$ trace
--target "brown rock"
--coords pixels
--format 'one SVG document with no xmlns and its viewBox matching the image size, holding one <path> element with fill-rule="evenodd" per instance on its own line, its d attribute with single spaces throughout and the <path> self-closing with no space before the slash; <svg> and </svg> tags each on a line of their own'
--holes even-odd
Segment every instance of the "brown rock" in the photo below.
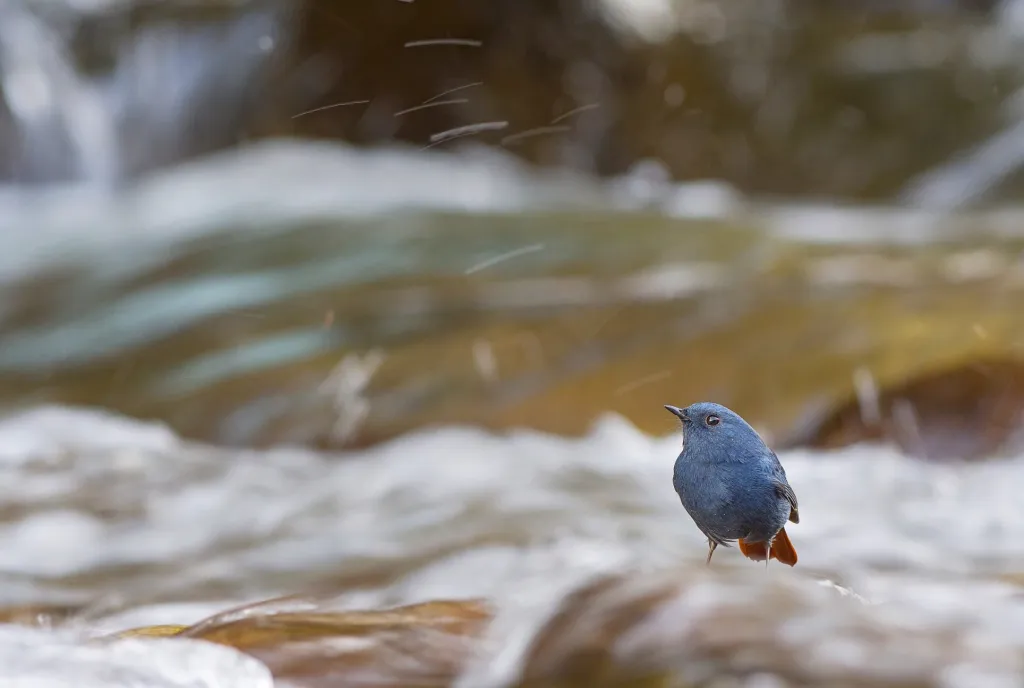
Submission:
<svg viewBox="0 0 1024 688">
<path fill-rule="evenodd" d="M 0 623 L 15 624 L 28 626 L 47 627 L 55 626 L 73 617 L 82 610 L 80 606 L 62 605 L 51 605 L 40 604 L 11 607 L 0 609 Z"/>
<path fill-rule="evenodd" d="M 182 631 L 180 635 L 233 646 L 266 662 L 277 680 L 297 688 L 336 688 L 355 685 L 396 686 L 449 686 L 465 669 L 490 671 L 489 661 L 508 650 L 503 633 L 518 647 L 524 632 L 530 639 L 523 653 L 501 660 L 517 659 L 512 680 L 518 688 L 649 688 L 685 685 L 729 686 L 770 675 L 786 686 L 838 686 L 842 688 L 936 688 L 953 672 L 963 680 L 1018 676 L 1021 669 L 1020 638 L 981 634 L 1001 600 L 993 584 L 950 582 L 941 612 L 909 593 L 907 602 L 892 599 L 880 608 L 830 583 L 787 572 L 781 575 L 755 567 L 700 569 L 658 573 L 626 571 L 596 578 L 560 600 L 549 617 L 527 618 L 518 610 L 473 600 L 433 602 L 381 611 L 335 612 L 326 604 L 278 600 L 224 613 Z M 497 627 L 484 643 L 482 636 L 493 615 L 508 612 L 519 622 Z M 985 609 L 958 595 L 972 585 L 986 586 Z M 503 604 L 514 605 L 514 594 Z"/>
<path fill-rule="evenodd" d="M 772 577 L 761 572 L 695 572 L 685 577 L 635 574 L 608 577 L 586 586 L 564 600 L 557 614 L 538 632 L 526 657 L 522 686 L 532 688 L 544 686 L 618 688 L 633 686 L 738 686 L 758 676 L 773 677 L 784 686 L 814 686 L 923 688 L 940 685 L 944 671 L 959 665 L 984 673 L 987 666 L 1011 676 L 1017 661 L 1009 648 L 976 648 L 966 637 L 970 634 L 936 626 L 909 631 L 889 616 L 871 614 L 871 607 L 841 590 L 800 576 Z M 849 661 L 858 652 L 866 661 Z"/>
<path fill-rule="evenodd" d="M 181 632 L 189 628 L 188 626 L 178 625 L 155 625 L 130 629 L 116 633 L 113 637 L 119 638 L 140 637 L 173 637 L 181 634 Z"/>
<path fill-rule="evenodd" d="M 834 448 L 859 442 L 884 440 L 895 444 L 908 454 L 931 459 L 977 458 L 1024 449 L 1024 363 L 1014 360 L 979 360 L 924 374 L 880 390 L 864 389 L 862 399 L 851 399 L 835 410 L 801 442 L 818 448 Z"/>
<path fill-rule="evenodd" d="M 491 619 L 491 610 L 481 601 L 437 601 L 385 610 L 342 612 L 281 612 L 259 613 L 259 609 L 249 609 L 245 613 L 229 612 L 221 617 L 214 617 L 182 631 L 179 635 L 206 640 L 238 648 L 265 662 L 278 680 L 306 688 L 333 688 L 346 685 L 403 686 L 446 686 L 456 677 L 477 645 L 480 635 Z"/>
</svg>

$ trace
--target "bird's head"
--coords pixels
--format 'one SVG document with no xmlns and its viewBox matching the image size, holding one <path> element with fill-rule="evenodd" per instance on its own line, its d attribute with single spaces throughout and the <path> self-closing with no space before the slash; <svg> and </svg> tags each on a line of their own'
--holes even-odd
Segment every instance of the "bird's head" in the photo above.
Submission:
<svg viewBox="0 0 1024 688">
<path fill-rule="evenodd" d="M 768 450 L 758 433 L 740 416 L 723 405 L 711 402 L 698 402 L 684 408 L 668 405 L 664 407 L 682 422 L 684 437 L 684 453 L 717 461 L 735 460 L 754 455 L 759 455 Z"/>
</svg>

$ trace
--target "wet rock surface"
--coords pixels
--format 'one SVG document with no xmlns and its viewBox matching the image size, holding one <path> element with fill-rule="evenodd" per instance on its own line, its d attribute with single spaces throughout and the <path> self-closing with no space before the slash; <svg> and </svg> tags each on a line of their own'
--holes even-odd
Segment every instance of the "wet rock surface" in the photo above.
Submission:
<svg viewBox="0 0 1024 688">
<path fill-rule="evenodd" d="M 511 685 L 525 687 L 603 687 L 689 685 L 726 686 L 759 679 L 785 686 L 964 686 L 1011 680 L 1022 668 L 1018 644 L 1010 638 L 980 646 L 977 639 L 995 631 L 967 601 L 936 615 L 911 598 L 872 604 L 840 586 L 801 575 L 777 575 L 749 569 L 721 572 L 692 570 L 682 573 L 627 571 L 598 576 L 565 597 L 544 621 L 509 622 L 502 617 L 517 612 L 469 600 L 437 601 L 377 611 L 330 611 L 326 601 L 296 600 L 232 611 L 188 627 L 139 628 L 119 634 L 119 639 L 169 636 L 198 639 L 237 648 L 267 664 L 276 680 L 298 688 L 320 688 L 361 685 L 390 686 Z M 1011 588 L 991 586 L 976 590 L 980 606 L 1006 604 L 1009 617 L 1022 615 Z M 511 673 L 501 656 L 515 649 L 524 633 L 529 639 Z"/>
<path fill-rule="evenodd" d="M 52 627 L 68 620 L 81 612 L 81 608 L 74 606 L 47 605 L 41 604 L 39 605 L 31 605 L 0 608 L 0 623 L 7 624 L 17 624 L 27 626 Z"/>
<path fill-rule="evenodd" d="M 932 459 L 976 458 L 1018 453 L 1024 446 L 1021 429 L 1024 424 L 1024 365 L 1018 360 L 989 360 L 979 359 L 958 368 L 942 370 L 911 379 L 889 389 L 877 390 L 870 379 L 861 373 L 858 398 L 848 402 L 827 417 L 814 431 L 812 436 L 803 438 L 800 443 L 815 447 L 828 448 L 868 440 L 893 442 L 909 455 Z"/>
<path fill-rule="evenodd" d="M 315 611 L 273 614 L 254 620 L 249 616 L 226 622 L 208 621 L 182 631 L 181 635 L 232 646 L 243 650 L 265 662 L 278 678 L 303 686 L 368 685 L 450 685 L 478 649 L 480 636 L 492 616 L 485 604 L 472 601 L 438 601 L 389 610 L 340 613 L 319 613 Z"/>
</svg>

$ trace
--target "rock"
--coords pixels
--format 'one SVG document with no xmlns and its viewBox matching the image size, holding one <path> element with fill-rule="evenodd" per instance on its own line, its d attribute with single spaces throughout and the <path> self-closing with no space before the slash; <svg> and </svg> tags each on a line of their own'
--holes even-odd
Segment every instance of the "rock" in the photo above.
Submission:
<svg viewBox="0 0 1024 688">
<path fill-rule="evenodd" d="M 0 623 L 15 624 L 27 626 L 50 627 L 57 625 L 73 617 L 81 611 L 81 607 L 69 605 L 24 605 L 14 607 L 0 608 Z"/>
<path fill-rule="evenodd" d="M 995 633 L 992 624 L 1009 623 L 1022 617 L 1016 590 L 995 584 L 931 581 L 930 586 L 961 586 L 971 597 L 949 594 L 937 608 L 916 593 L 913 579 L 895 583 L 904 589 L 883 605 L 868 603 L 847 589 L 800 574 L 750 568 L 664 572 L 621 571 L 594 578 L 560 600 L 549 614 L 526 615 L 516 607 L 514 590 L 503 602 L 437 601 L 388 610 L 337 612 L 307 602 L 274 602 L 225 613 L 182 631 L 179 635 L 236 647 L 266 663 L 277 681 L 299 688 L 324 688 L 342 685 L 408 686 L 499 685 L 519 687 L 614 688 L 689 685 L 727 686 L 759 679 L 787 686 L 829 685 L 862 688 L 967 686 L 1016 677 L 1023 668 L 1020 651 L 1024 641 L 1019 635 Z M 519 620 L 489 628 L 493 614 Z M 1007 617 L 998 623 L 992 612 L 1000 606 Z"/>
<path fill-rule="evenodd" d="M 1014 360 L 990 360 L 980 359 L 953 368 L 920 375 L 887 388 L 875 389 L 866 371 L 861 376 L 861 397 L 849 400 L 826 417 L 808 436 L 795 443 L 821 448 L 833 448 L 865 441 L 888 441 L 897 445 L 907 454 L 930 459 L 966 459 L 1021 452 L 1024 444 L 1024 363 Z"/>
<path fill-rule="evenodd" d="M 201 639 L 237 648 L 258 658 L 270 668 L 277 681 L 310 688 L 362 684 L 379 686 L 450 685 L 477 647 L 479 637 L 490 621 L 492 612 L 483 601 L 437 601 L 386 610 L 346 612 L 276 612 L 260 615 L 251 609 L 242 614 L 228 613 L 225 619 L 212 618 L 182 631 L 181 636 Z"/>
<path fill-rule="evenodd" d="M 992 676 L 1011 676 L 1020 660 L 1012 655 L 1016 639 L 999 648 L 995 645 L 976 646 L 969 640 L 971 621 L 962 618 L 963 627 L 946 624 L 903 628 L 892 606 L 880 610 L 826 585 L 818 585 L 803 576 L 773 576 L 748 571 L 737 575 L 708 572 L 682 577 L 666 575 L 630 575 L 606 577 L 581 588 L 563 601 L 558 612 L 536 634 L 524 660 L 522 686 L 598 686 L 739 685 L 760 677 L 771 685 L 800 686 L 941 686 L 955 673 L 958 686 Z M 923 612 L 910 603 L 902 611 L 912 617 Z"/>
<path fill-rule="evenodd" d="M 189 626 L 179 625 L 155 625 L 135 628 L 116 633 L 114 637 L 122 638 L 141 637 L 170 637 L 180 635 L 182 631 L 186 630 Z"/>
</svg>

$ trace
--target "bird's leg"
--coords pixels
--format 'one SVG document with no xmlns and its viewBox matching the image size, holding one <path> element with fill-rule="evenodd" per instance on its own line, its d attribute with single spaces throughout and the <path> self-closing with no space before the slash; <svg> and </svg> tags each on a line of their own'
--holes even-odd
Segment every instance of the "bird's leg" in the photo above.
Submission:
<svg viewBox="0 0 1024 688">
<path fill-rule="evenodd" d="M 766 564 L 766 571 L 770 560 L 771 548 L 775 538 L 773 537 L 766 541 L 766 548 L 765 552 L 766 556 L 765 558 Z"/>
<path fill-rule="evenodd" d="M 710 565 L 710 563 L 713 553 L 717 547 L 717 543 L 710 538 L 708 538 L 708 543 L 709 547 L 706 561 L 706 565 Z"/>
</svg>

